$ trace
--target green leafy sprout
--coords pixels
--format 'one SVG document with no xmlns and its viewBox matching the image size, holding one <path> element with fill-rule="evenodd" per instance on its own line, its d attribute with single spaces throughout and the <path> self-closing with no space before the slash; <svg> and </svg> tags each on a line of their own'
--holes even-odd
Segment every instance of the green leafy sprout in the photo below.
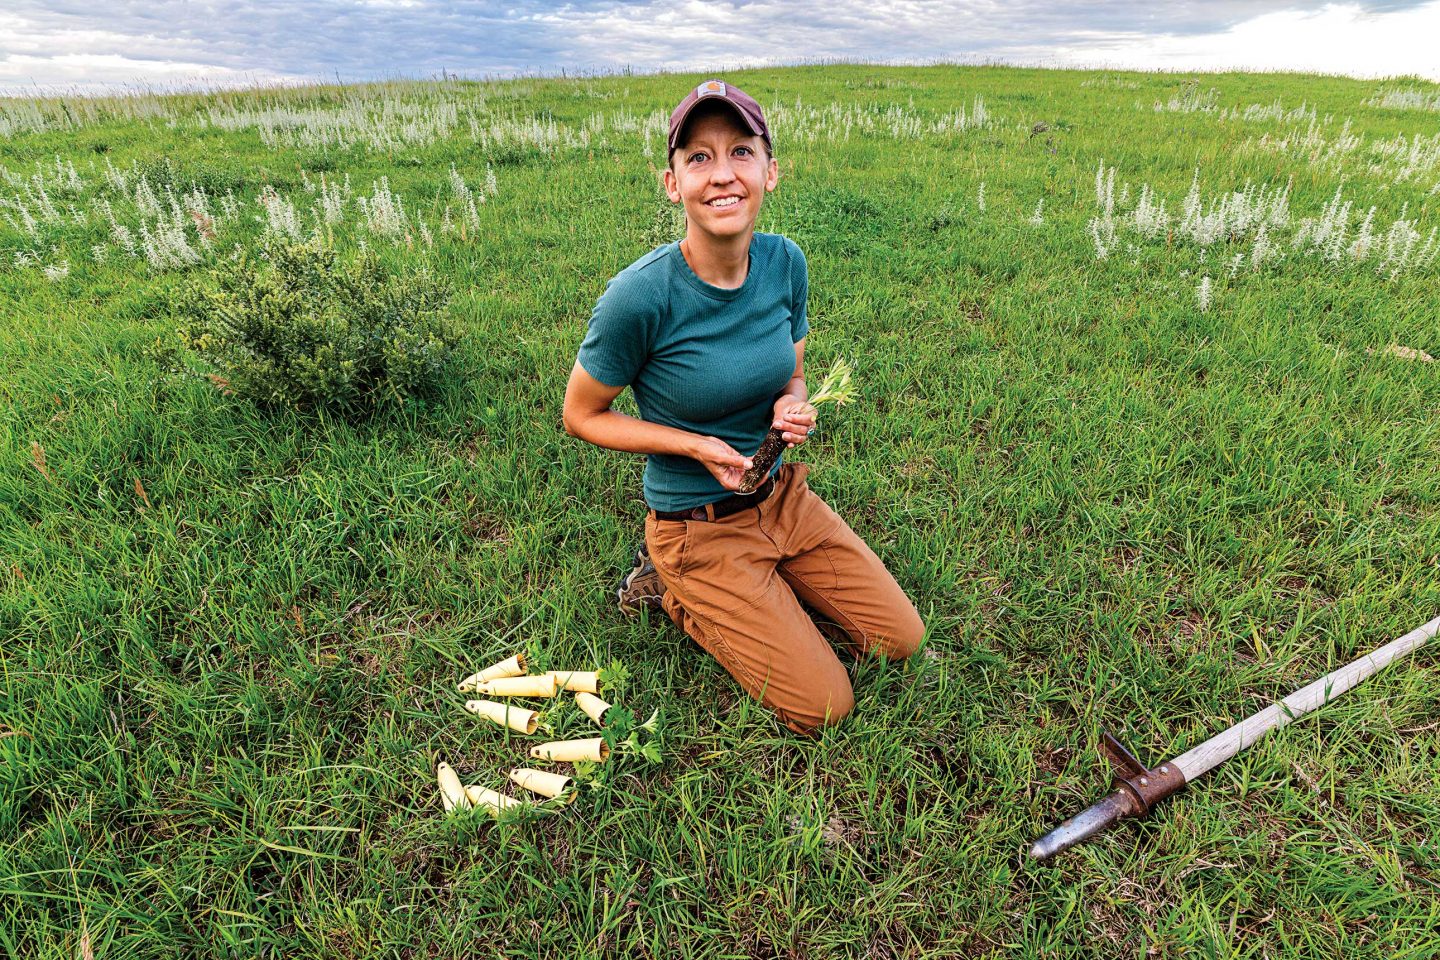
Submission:
<svg viewBox="0 0 1440 960">
<path fill-rule="evenodd" d="M 809 403 L 815 407 L 823 403 L 833 402 L 838 406 L 850 402 L 859 394 L 852 381 L 853 369 L 843 358 L 836 358 L 830 369 L 826 374 L 818 390 L 809 397 Z"/>
</svg>

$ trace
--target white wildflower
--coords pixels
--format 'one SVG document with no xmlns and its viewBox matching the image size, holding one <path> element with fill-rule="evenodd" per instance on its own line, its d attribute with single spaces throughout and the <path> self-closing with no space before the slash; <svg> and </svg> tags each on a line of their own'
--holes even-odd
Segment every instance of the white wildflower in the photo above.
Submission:
<svg viewBox="0 0 1440 960">
<path fill-rule="evenodd" d="M 1386 91 L 1367 101 L 1367 105 L 1377 106 L 1383 109 L 1398 109 L 1440 112 L 1440 93 L 1430 93 L 1417 89 L 1411 88 Z"/>
<path fill-rule="evenodd" d="M 112 222 L 112 235 L 121 248 L 131 257 L 139 257 L 139 251 L 132 233 L 128 227 L 117 222 Z"/>
<path fill-rule="evenodd" d="M 1250 260 L 1252 269 L 1257 269 L 1269 260 L 1279 258 L 1282 254 L 1279 248 L 1271 240 L 1269 234 L 1269 224 L 1263 221 L 1256 233 L 1252 246 Z"/>
<path fill-rule="evenodd" d="M 406 234 L 408 223 L 401 198 L 389 190 L 388 177 L 383 177 L 377 182 L 372 184 L 373 189 L 371 197 L 360 196 L 356 199 L 365 225 L 372 233 L 393 238 L 398 238 Z"/>
<path fill-rule="evenodd" d="M 1164 200 L 1158 200 L 1148 183 L 1142 185 L 1140 198 L 1131 216 L 1134 229 L 1142 235 L 1151 239 L 1157 238 L 1164 233 L 1170 221 L 1170 217 L 1166 210 Z"/>
<path fill-rule="evenodd" d="M 160 203 L 147 178 L 142 175 L 136 185 L 134 201 L 142 216 L 151 217 L 159 216 L 163 212 Z"/>
<path fill-rule="evenodd" d="M 1100 215 L 1091 219 L 1089 226 L 1096 250 L 1097 260 L 1106 260 L 1116 244 L 1116 234 L 1114 214 L 1114 190 L 1115 168 L 1110 168 L 1107 172 L 1103 158 L 1098 168 L 1095 182 L 1097 205 L 1100 209 Z"/>
<path fill-rule="evenodd" d="M 480 225 L 476 202 L 485 203 L 485 192 L 477 194 L 472 191 L 452 163 L 450 174 L 451 191 L 459 202 L 464 226 L 468 231 L 462 230 L 462 236 L 470 236 L 478 234 Z M 447 204 L 446 211 L 448 220 L 449 208 Z"/>
<path fill-rule="evenodd" d="M 1116 244 L 1115 225 L 1113 218 L 1096 217 L 1090 220 L 1089 225 L 1096 250 L 1097 260 L 1106 260 Z"/>
<path fill-rule="evenodd" d="M 174 222 L 158 220 L 152 234 L 142 223 L 141 228 L 142 248 L 150 265 L 157 269 L 182 267 L 200 262 L 201 255 L 190 246 L 182 227 Z"/>
<path fill-rule="evenodd" d="M 1297 249 L 1305 249 L 1319 254 L 1329 261 L 1338 262 L 1346 253 L 1348 246 L 1349 219 L 1352 203 L 1342 199 L 1343 184 L 1336 192 L 1319 217 L 1303 219 L 1292 241 L 1292 245 Z"/>
<path fill-rule="evenodd" d="M 346 175 L 342 184 L 330 184 L 322 172 L 319 187 L 319 195 L 316 202 L 318 219 L 326 225 L 332 225 L 343 221 L 345 205 L 352 192 L 348 175 Z"/>
<path fill-rule="evenodd" d="M 264 227 L 266 234 L 283 237 L 293 240 L 301 239 L 303 232 L 301 221 L 295 206 L 268 183 L 259 194 L 258 201 L 265 212 Z"/>
<path fill-rule="evenodd" d="M 1440 250 L 1437 246 L 1437 229 L 1432 229 L 1428 237 L 1422 241 L 1422 235 L 1413 221 L 1406 218 L 1407 207 L 1402 207 L 1401 215 L 1385 234 L 1376 271 L 1393 278 L 1409 269 L 1422 269 L 1432 263 Z"/>
<path fill-rule="evenodd" d="M 126 173 L 114 167 L 109 158 L 106 156 L 104 176 L 112 190 L 119 194 L 129 195 L 128 178 Z"/>
<path fill-rule="evenodd" d="M 1372 228 L 1376 207 L 1372 205 L 1367 212 L 1354 239 L 1349 246 L 1349 256 L 1354 260 L 1363 261 L 1369 258 L 1375 239 Z"/>
</svg>

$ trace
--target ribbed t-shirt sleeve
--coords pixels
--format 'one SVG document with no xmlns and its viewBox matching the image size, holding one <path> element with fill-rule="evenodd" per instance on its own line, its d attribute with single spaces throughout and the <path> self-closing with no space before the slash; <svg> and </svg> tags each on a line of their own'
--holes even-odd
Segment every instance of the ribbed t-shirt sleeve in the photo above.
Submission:
<svg viewBox="0 0 1440 960">
<path fill-rule="evenodd" d="M 803 253 L 797 244 L 786 238 L 785 245 L 789 258 L 789 270 L 792 295 L 791 314 L 792 342 L 797 342 L 806 336 L 809 328 L 807 307 L 808 293 L 808 265 Z"/>
<path fill-rule="evenodd" d="M 627 386 L 634 381 L 650 352 L 658 323 L 657 304 L 659 294 L 634 273 L 624 272 L 611 279 L 594 307 L 587 332 L 578 352 L 578 362 L 596 380 L 613 387 Z"/>
</svg>

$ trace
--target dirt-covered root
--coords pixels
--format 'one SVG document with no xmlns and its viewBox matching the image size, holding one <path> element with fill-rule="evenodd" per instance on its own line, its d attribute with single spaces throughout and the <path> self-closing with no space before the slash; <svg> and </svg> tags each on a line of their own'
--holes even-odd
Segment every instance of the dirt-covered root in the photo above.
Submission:
<svg viewBox="0 0 1440 960">
<path fill-rule="evenodd" d="M 759 449 L 752 458 L 752 466 L 743 476 L 737 492 L 741 494 L 752 494 L 764 481 L 779 458 L 785 444 L 782 431 L 772 428 L 767 434 Z"/>
</svg>

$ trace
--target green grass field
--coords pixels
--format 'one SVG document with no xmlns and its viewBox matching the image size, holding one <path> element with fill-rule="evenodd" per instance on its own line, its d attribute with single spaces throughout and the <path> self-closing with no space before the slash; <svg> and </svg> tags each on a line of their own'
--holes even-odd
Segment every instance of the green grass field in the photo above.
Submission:
<svg viewBox="0 0 1440 960">
<path fill-rule="evenodd" d="M 624 620 L 606 594 L 641 535 L 640 460 L 567 438 L 559 423 L 563 387 L 592 306 L 610 276 L 683 228 L 656 185 L 667 111 L 699 75 L 391 84 L 90 101 L 0 101 L 0 955 L 15 957 L 1431 957 L 1440 953 L 1440 670 L 1428 649 L 1226 764 L 1154 812 L 1040 867 L 1024 856 L 1031 840 L 1107 791 L 1097 735 L 1110 728 L 1150 763 L 1187 749 L 1320 674 L 1433 618 L 1440 603 L 1440 370 L 1391 346 L 1440 354 L 1434 228 L 1440 225 L 1440 102 L 1435 85 L 1288 75 L 1187 75 L 828 65 L 730 74 L 770 112 L 783 177 L 759 225 L 797 240 L 811 264 L 811 366 L 850 359 L 862 391 L 804 450 L 814 486 L 886 560 L 929 624 L 926 650 L 906 665 L 855 664 L 856 714 L 816 743 L 789 735 L 669 622 Z M 441 396 L 360 422 L 257 411 L 198 378 L 163 377 L 147 347 L 173 338 L 178 307 L 236 247 L 317 229 L 346 253 L 363 243 L 395 267 L 427 268 L 446 283 L 469 339 Z M 523 646 L 554 667 L 625 666 L 618 700 L 641 716 L 663 711 L 663 763 L 623 758 L 571 808 L 505 819 L 443 816 L 433 769 L 444 758 L 468 781 L 499 787 L 526 743 L 463 712 L 458 679 Z M 584 735 L 586 720 L 567 706 L 553 712 L 559 735 Z"/>
</svg>

